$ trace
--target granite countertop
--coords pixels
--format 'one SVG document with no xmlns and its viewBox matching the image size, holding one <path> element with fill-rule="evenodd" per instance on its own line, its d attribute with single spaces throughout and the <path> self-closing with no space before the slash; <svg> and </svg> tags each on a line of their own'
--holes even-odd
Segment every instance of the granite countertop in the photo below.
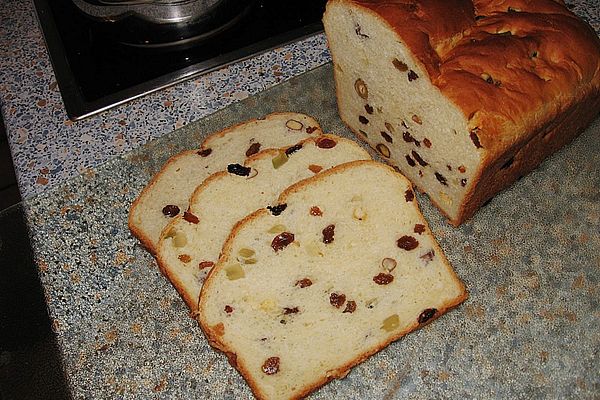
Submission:
<svg viewBox="0 0 600 400">
<path fill-rule="evenodd" d="M 44 287 L 36 295 L 47 304 L 58 360 L 54 368 L 64 371 L 70 395 L 75 398 L 251 398 L 248 387 L 221 354 L 211 349 L 174 290 L 159 272 L 155 261 L 127 229 L 127 212 L 132 201 L 168 156 L 197 145 L 205 135 L 243 120 L 282 110 L 304 112 L 316 116 L 325 130 L 351 136 L 337 116 L 329 56 L 323 34 L 309 38 L 134 101 L 75 124 L 67 119 L 31 2 L 0 1 L 0 104 L 24 201 L 14 213 L 0 213 L 0 228 L 23 220 L 32 251 L 21 251 L 24 244 L 7 241 L 14 229 L 0 229 L 0 256 L 9 246 L 17 248 L 11 260 L 30 259 Z M 596 120 L 580 137 L 507 190 L 498 195 L 471 220 L 455 230 L 447 224 L 425 196 L 419 197 L 423 212 L 452 264 L 469 289 L 470 297 L 461 307 L 392 345 L 355 368 L 344 380 L 332 382 L 312 396 L 319 399 L 358 398 L 596 398 L 600 392 L 600 313 L 598 308 L 600 228 L 600 141 L 600 120 Z M 600 11 L 595 1 L 578 2 L 571 8 L 600 32 Z"/>
</svg>

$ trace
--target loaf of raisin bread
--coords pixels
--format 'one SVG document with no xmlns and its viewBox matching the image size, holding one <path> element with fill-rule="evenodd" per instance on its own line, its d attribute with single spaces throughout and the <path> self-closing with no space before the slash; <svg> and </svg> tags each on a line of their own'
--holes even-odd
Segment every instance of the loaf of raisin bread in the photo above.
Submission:
<svg viewBox="0 0 600 400">
<path fill-rule="evenodd" d="M 374 161 L 357 161 L 338 166 L 288 188 L 279 198 L 277 208 L 258 210 L 236 225 L 224 246 L 220 259 L 206 280 L 200 295 L 198 320 L 210 343 L 225 353 L 246 380 L 258 399 L 298 399 L 334 378 L 344 377 L 352 367 L 407 333 L 417 328 L 462 302 L 466 297 L 465 289 L 446 259 L 419 210 L 410 182 L 390 167 Z M 247 254 L 252 254 L 253 263 L 243 263 Z"/>
<path fill-rule="evenodd" d="M 248 158 L 244 165 L 234 164 L 227 165 L 227 170 L 213 174 L 200 185 L 190 198 L 189 210 L 173 220 L 164 231 L 157 247 L 157 259 L 162 272 L 171 281 L 193 313 L 197 308 L 200 289 L 206 275 L 217 260 L 224 242 L 235 224 L 247 215 L 260 208 L 276 202 L 278 196 L 285 188 L 300 180 L 310 177 L 333 166 L 355 160 L 367 160 L 371 158 L 366 150 L 354 141 L 333 135 L 324 135 L 314 138 L 309 138 L 287 148 L 264 150 Z M 251 265 L 255 260 L 251 250 L 239 255 L 239 262 Z"/>
<path fill-rule="evenodd" d="M 372 1 L 364 0 L 329 0 L 324 18 L 324 25 L 333 62 L 339 112 L 343 121 L 392 165 L 400 169 L 421 191 L 425 192 L 454 225 L 459 225 L 494 195 L 537 166 L 542 160 L 578 135 L 600 112 L 600 40 L 591 28 L 567 9 L 561 1 L 545 0 L 441 0 L 437 1 L 411 0 Z"/>
<path fill-rule="evenodd" d="M 311 116 L 295 113 L 273 113 L 262 119 L 251 120 L 213 134 L 206 138 L 198 149 L 183 152 L 172 157 L 154 177 L 131 206 L 129 217 L 129 227 L 133 234 L 154 254 L 162 230 L 173 218 L 187 210 L 189 198 L 197 186 L 213 173 L 223 170 L 231 163 L 242 163 L 245 158 L 263 149 L 290 146 L 307 137 L 318 136 L 321 132 L 320 126 Z"/>
</svg>

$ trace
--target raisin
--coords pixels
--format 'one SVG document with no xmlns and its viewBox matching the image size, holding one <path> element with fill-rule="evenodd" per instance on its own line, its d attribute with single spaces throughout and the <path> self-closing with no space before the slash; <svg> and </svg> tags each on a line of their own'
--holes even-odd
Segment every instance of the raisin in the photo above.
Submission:
<svg viewBox="0 0 600 400">
<path fill-rule="evenodd" d="M 329 138 L 322 138 L 318 140 L 316 144 L 319 148 L 327 149 L 335 147 L 337 144 L 338 143 L 334 140 Z"/>
<path fill-rule="evenodd" d="M 293 234 L 289 232 L 283 232 L 277 236 L 276 235 L 271 244 L 271 246 L 275 252 L 281 250 L 294 241 L 294 234 Z"/>
<path fill-rule="evenodd" d="M 303 288 L 308 287 L 312 285 L 312 281 L 308 278 L 304 278 L 300 280 L 298 280 L 295 284 L 295 286 L 300 286 L 298 287 Z"/>
<path fill-rule="evenodd" d="M 373 277 L 373 281 L 379 285 L 386 285 L 390 283 L 394 280 L 394 276 L 390 274 L 384 273 L 379 273 L 379 274 Z"/>
<path fill-rule="evenodd" d="M 355 31 L 356 35 L 363 39 L 369 38 L 369 36 L 368 35 L 361 32 L 362 27 L 358 24 L 356 24 L 355 27 Z"/>
<path fill-rule="evenodd" d="M 436 308 L 430 308 L 426 309 L 420 314 L 418 318 L 418 322 L 422 324 L 423 323 L 427 322 L 429 320 L 436 314 L 437 310 Z"/>
<path fill-rule="evenodd" d="M 459 172 L 464 173 L 466 172 L 466 168 L 462 165 L 458 167 Z"/>
<path fill-rule="evenodd" d="M 322 232 L 323 236 L 323 243 L 328 244 L 334 241 L 334 235 L 335 225 L 331 224 L 324 228 Z"/>
<path fill-rule="evenodd" d="M 443 185 L 447 186 L 447 179 L 441 174 L 437 172 L 435 172 L 436 179 Z"/>
<path fill-rule="evenodd" d="M 368 104 L 365 104 L 364 109 L 365 107 L 365 111 L 369 114 L 373 114 L 374 110 L 373 107 Z"/>
<path fill-rule="evenodd" d="M 343 294 L 331 293 L 329 301 L 330 301 L 330 304 L 337 308 L 339 308 L 343 305 L 346 300 L 346 296 Z"/>
<path fill-rule="evenodd" d="M 409 166 L 413 167 L 417 165 L 416 164 L 414 160 L 409 156 L 411 155 L 405 155 L 406 160 L 409 165 Z"/>
<path fill-rule="evenodd" d="M 318 165 L 312 164 L 308 166 L 308 169 L 312 172 L 316 174 L 316 173 L 320 172 L 323 168 L 323 167 Z"/>
<path fill-rule="evenodd" d="M 405 198 L 407 202 L 410 202 L 414 200 L 415 196 L 413 191 L 409 189 L 408 188 L 405 192 Z"/>
<path fill-rule="evenodd" d="M 162 213 L 166 216 L 170 217 L 174 217 L 179 214 L 180 210 L 178 206 L 176 205 L 167 205 L 162 209 Z"/>
<path fill-rule="evenodd" d="M 385 122 L 384 124 L 386 128 L 389 132 L 394 133 L 395 131 L 394 127 L 388 122 Z"/>
<path fill-rule="evenodd" d="M 360 117 L 359 115 L 359 122 L 361 122 L 363 124 L 368 124 L 369 122 L 369 120 L 365 117 L 361 115 Z"/>
<path fill-rule="evenodd" d="M 199 222 L 199 218 L 190 212 L 186 212 L 188 211 L 184 212 L 183 219 L 190 223 L 194 224 L 198 224 Z"/>
<path fill-rule="evenodd" d="M 479 138 L 476 132 L 477 132 L 478 128 L 474 128 L 470 133 L 470 137 L 476 148 L 480 148 L 484 147 L 480 144 Z"/>
<path fill-rule="evenodd" d="M 306 128 L 306 132 L 309 134 L 311 134 L 319 128 L 315 127 L 310 127 L 310 126 Z"/>
<path fill-rule="evenodd" d="M 412 115 L 411 119 L 416 123 L 420 125 L 422 125 L 422 121 L 420 117 L 417 115 Z"/>
<path fill-rule="evenodd" d="M 380 143 L 376 145 L 376 148 L 379 153 L 386 158 L 389 158 L 391 154 L 389 148 L 384 144 L 382 143 Z"/>
<path fill-rule="evenodd" d="M 353 313 L 356 309 L 356 302 L 354 301 L 348 301 L 344 310 L 343 313 Z"/>
<path fill-rule="evenodd" d="M 463 178 L 464 179 L 461 179 L 460 183 L 462 187 L 465 187 L 467 183 L 467 179 Z"/>
<path fill-rule="evenodd" d="M 428 252 L 420 256 L 421 259 L 424 260 L 426 264 L 427 264 L 432 261 L 435 255 L 434 250 L 429 250 Z"/>
<path fill-rule="evenodd" d="M 358 78 L 355 82 L 354 86 L 355 90 L 360 97 L 366 100 L 368 97 L 368 90 L 367 86 L 362 79 Z"/>
<path fill-rule="evenodd" d="M 452 171 L 452 169 L 451 165 L 448 165 L 446 166 L 449 171 Z"/>
<path fill-rule="evenodd" d="M 397 246 L 407 251 L 413 250 L 413 249 L 417 248 L 419 243 L 414 237 L 405 235 L 405 236 L 400 237 L 397 241 Z"/>
<path fill-rule="evenodd" d="M 421 233 L 425 232 L 425 226 L 422 224 L 415 224 L 414 228 L 414 232 L 418 234 L 423 234 Z"/>
<path fill-rule="evenodd" d="M 396 69 L 397 69 L 402 72 L 406 72 L 408 70 L 408 66 L 404 63 L 400 61 L 396 58 L 395 57 L 392 61 L 392 63 Z"/>
<path fill-rule="evenodd" d="M 211 148 L 208 148 L 200 150 L 196 153 L 202 157 L 206 157 L 210 155 L 212 153 L 212 149 Z"/>
<path fill-rule="evenodd" d="M 302 148 L 302 144 L 300 143 L 296 144 L 296 145 L 289 147 L 285 150 L 285 154 L 288 156 L 289 156 Z"/>
<path fill-rule="evenodd" d="M 392 138 L 387 132 L 383 131 L 381 131 L 381 136 L 389 143 L 393 143 L 393 139 Z"/>
<path fill-rule="evenodd" d="M 426 138 L 425 139 L 424 137 L 423 142 L 425 146 L 425 147 L 430 148 L 432 144 L 430 140 Z"/>
<path fill-rule="evenodd" d="M 224 311 L 229 314 L 233 312 L 233 308 L 229 305 L 227 305 L 224 307 Z"/>
<path fill-rule="evenodd" d="M 310 212 L 309 210 L 310 215 L 315 216 L 322 216 L 323 214 L 321 210 L 318 206 L 313 206 L 312 208 L 311 206 Z"/>
<path fill-rule="evenodd" d="M 199 268 L 200 270 L 208 268 L 212 268 L 214 266 L 214 262 L 210 261 L 203 261 L 199 263 Z"/>
<path fill-rule="evenodd" d="M 419 164 L 424 167 L 428 165 L 429 164 L 425 161 L 423 159 L 417 152 L 413 150 L 411 153 L 412 155 Z"/>
<path fill-rule="evenodd" d="M 255 154 L 260 150 L 261 144 L 259 143 L 254 143 L 250 145 L 245 154 L 246 156 L 247 157 L 251 157 L 250 156 Z"/>
<path fill-rule="evenodd" d="M 189 263 L 191 261 L 191 257 L 189 255 L 185 254 L 182 254 L 178 256 L 178 258 L 181 262 L 185 263 Z"/>
<path fill-rule="evenodd" d="M 359 130 L 359 133 L 363 135 L 364 137 L 368 137 L 368 134 L 364 131 L 363 130 Z"/>
<path fill-rule="evenodd" d="M 414 80 L 418 79 L 418 75 L 412 70 L 410 70 L 408 74 L 408 78 L 409 82 Z"/>
<path fill-rule="evenodd" d="M 280 358 L 278 357 L 270 357 L 264 362 L 262 366 L 262 370 L 265 374 L 270 375 L 276 374 L 279 370 L 280 362 Z"/>
<path fill-rule="evenodd" d="M 267 206 L 267 208 L 271 213 L 274 216 L 278 216 L 287 208 L 287 204 L 286 203 L 282 203 L 275 206 Z"/>
<path fill-rule="evenodd" d="M 250 167 L 245 167 L 239 164 L 229 164 L 227 167 L 227 171 L 230 173 L 240 176 L 246 176 L 250 175 L 251 169 Z"/>
<path fill-rule="evenodd" d="M 284 310 L 284 315 L 294 314 L 299 312 L 299 311 L 298 307 L 295 307 L 291 308 L 285 307 Z"/>
<path fill-rule="evenodd" d="M 420 142 L 413 137 L 412 136 L 409 131 L 405 131 L 404 133 L 403 131 L 403 140 L 408 143 L 413 142 L 414 142 L 417 147 L 420 147 Z"/>
</svg>

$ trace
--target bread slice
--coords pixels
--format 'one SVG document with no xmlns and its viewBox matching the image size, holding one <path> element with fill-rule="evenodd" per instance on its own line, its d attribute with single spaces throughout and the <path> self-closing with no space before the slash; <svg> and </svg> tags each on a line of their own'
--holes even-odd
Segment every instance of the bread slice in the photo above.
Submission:
<svg viewBox="0 0 600 400">
<path fill-rule="evenodd" d="M 399 168 L 421 191 L 425 192 L 454 225 L 462 223 L 494 195 L 536 167 L 545 158 L 577 136 L 600 113 L 600 40 L 593 30 L 558 1 L 534 0 L 521 2 L 473 1 L 391 1 L 329 0 L 323 20 L 332 59 L 340 117 L 357 135 L 378 151 L 387 162 Z"/>
<path fill-rule="evenodd" d="M 301 114 L 288 112 L 270 114 L 262 119 L 250 120 L 211 135 L 204 140 L 199 149 L 182 152 L 170 158 L 144 189 L 132 205 L 129 214 L 129 228 L 150 252 L 154 254 L 161 232 L 174 216 L 182 214 L 188 207 L 188 201 L 195 188 L 213 173 L 223 170 L 231 163 L 242 163 L 246 157 L 266 148 L 278 148 L 292 145 L 307 137 L 316 136 L 322 133 L 319 124 L 311 117 Z"/>
<path fill-rule="evenodd" d="M 387 166 L 373 161 L 357 161 L 339 166 L 290 187 L 279 197 L 280 215 L 266 209 L 258 210 L 236 226 L 224 245 L 221 258 L 206 280 L 200 296 L 198 320 L 211 345 L 226 353 L 230 361 L 241 373 L 258 399 L 298 399 L 332 379 L 344 377 L 352 367 L 407 333 L 421 326 L 462 302 L 467 296 L 463 285 L 453 271 L 419 210 L 410 182 Z M 252 250 L 255 262 L 251 264 L 240 263 L 240 254 Z"/>
<path fill-rule="evenodd" d="M 244 167 L 237 164 L 230 164 L 227 171 L 218 172 L 207 178 L 203 184 L 199 186 L 191 197 L 189 211 L 182 216 L 178 217 L 167 226 L 157 246 L 157 259 L 162 272 L 174 285 L 192 312 L 196 310 L 201 286 L 206 275 L 218 258 L 223 244 L 236 222 L 257 209 L 276 202 L 278 196 L 285 188 L 298 181 L 313 176 L 320 171 L 345 162 L 370 159 L 369 153 L 354 141 L 333 135 L 323 135 L 317 138 L 306 139 L 293 146 L 277 150 L 271 149 L 260 152 L 247 160 Z M 240 261 L 250 265 L 255 258 L 248 252 L 240 256 Z"/>
</svg>

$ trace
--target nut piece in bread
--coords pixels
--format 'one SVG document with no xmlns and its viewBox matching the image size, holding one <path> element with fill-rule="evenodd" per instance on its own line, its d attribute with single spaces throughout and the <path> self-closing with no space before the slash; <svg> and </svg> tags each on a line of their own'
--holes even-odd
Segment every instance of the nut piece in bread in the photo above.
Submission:
<svg viewBox="0 0 600 400">
<path fill-rule="evenodd" d="M 540 0 L 473 1 L 469 0 L 407 1 L 329 0 L 324 18 L 324 25 L 333 61 L 339 112 L 342 119 L 357 135 L 376 149 L 387 162 L 398 167 L 421 191 L 425 192 L 454 225 L 458 225 L 474 214 L 487 200 L 538 165 L 546 157 L 576 137 L 600 112 L 600 40 L 593 30 L 558 1 Z"/>
<path fill-rule="evenodd" d="M 371 161 L 356 161 L 338 166 L 292 186 L 279 197 L 280 212 L 262 208 L 238 223 L 224 245 L 221 258 L 206 280 L 201 292 L 199 306 L 199 322 L 211 344 L 226 353 L 232 363 L 241 373 L 258 399 L 298 399 L 334 378 L 343 378 L 352 367 L 407 333 L 422 326 L 463 301 L 466 297 L 464 286 L 456 276 L 420 212 L 410 182 L 387 165 Z M 251 249 L 255 262 L 251 264 L 240 263 L 238 255 L 245 249 Z M 276 226 L 285 226 L 279 234 L 271 231 Z"/>
</svg>

